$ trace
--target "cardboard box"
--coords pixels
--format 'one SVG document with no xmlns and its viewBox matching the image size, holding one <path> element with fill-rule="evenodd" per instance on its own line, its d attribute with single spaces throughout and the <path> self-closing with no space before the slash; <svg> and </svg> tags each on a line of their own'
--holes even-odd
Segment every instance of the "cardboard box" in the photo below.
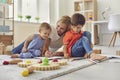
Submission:
<svg viewBox="0 0 120 80">
<path fill-rule="evenodd" d="M 120 56 L 120 50 L 117 50 L 116 53 L 116 55 Z"/>
<path fill-rule="evenodd" d="M 1 42 L 5 45 L 13 45 L 13 35 L 0 35 L 0 42 Z"/>
</svg>

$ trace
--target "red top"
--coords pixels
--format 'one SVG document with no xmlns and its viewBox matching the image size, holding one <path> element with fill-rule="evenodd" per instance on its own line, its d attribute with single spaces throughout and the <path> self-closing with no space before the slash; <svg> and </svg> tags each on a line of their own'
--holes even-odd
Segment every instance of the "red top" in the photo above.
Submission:
<svg viewBox="0 0 120 80">
<path fill-rule="evenodd" d="M 63 39 L 63 44 L 66 45 L 67 45 L 67 51 L 69 55 L 70 57 L 71 55 L 71 49 L 73 45 L 74 45 L 77 40 L 79 40 L 82 36 L 82 31 L 78 32 L 80 33 L 75 33 L 72 29 L 70 31 L 66 32 L 66 33 Z"/>
</svg>

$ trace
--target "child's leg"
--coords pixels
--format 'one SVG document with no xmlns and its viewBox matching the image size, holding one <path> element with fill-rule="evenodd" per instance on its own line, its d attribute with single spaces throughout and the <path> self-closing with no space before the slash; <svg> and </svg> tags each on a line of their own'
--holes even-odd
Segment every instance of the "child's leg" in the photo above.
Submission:
<svg viewBox="0 0 120 80">
<path fill-rule="evenodd" d="M 41 55 L 41 51 L 39 50 L 32 49 L 30 50 L 29 51 L 24 53 L 20 53 L 20 56 L 18 57 L 23 58 L 29 58 L 40 57 Z"/>
<path fill-rule="evenodd" d="M 12 49 L 12 53 L 15 54 L 21 53 L 22 49 L 24 45 L 24 42 L 21 43 L 21 44 L 16 47 Z"/>
<path fill-rule="evenodd" d="M 87 31 L 84 31 L 83 36 L 87 37 L 87 38 L 91 44 L 91 33 Z"/>
<path fill-rule="evenodd" d="M 89 42 L 88 38 L 84 36 L 81 37 L 83 38 L 81 38 L 76 42 L 72 48 L 72 56 L 75 57 L 82 57 L 86 54 L 84 53 L 91 53 L 92 51 L 92 49 Z"/>
<path fill-rule="evenodd" d="M 72 51 L 71 56 L 74 57 L 83 57 L 86 52 L 85 51 L 83 47 L 82 46 L 78 46 L 74 45 L 72 48 Z"/>
<path fill-rule="evenodd" d="M 106 58 L 106 56 L 102 56 L 97 54 L 95 54 L 94 50 L 91 54 L 90 58 L 93 60 L 100 60 Z M 87 37 L 89 41 L 91 44 L 90 43 L 92 49 L 93 46 L 91 42 L 91 33 L 87 31 L 86 30 L 83 34 L 83 36 Z M 86 57 L 87 59 L 88 55 L 87 52 L 84 57 Z"/>
<path fill-rule="evenodd" d="M 42 56 L 42 54 L 41 50 L 35 50 L 31 51 L 31 52 L 33 56 L 34 57 L 38 57 Z"/>
<path fill-rule="evenodd" d="M 102 55 L 96 54 L 93 52 L 92 48 L 90 47 L 90 44 L 88 40 L 84 35 L 81 39 L 76 42 L 75 45 L 72 47 L 72 57 L 85 57 L 86 58 L 90 57 L 92 60 L 101 60 L 107 57 L 106 56 L 101 56 Z M 90 56 L 89 56 L 90 55 Z"/>
<path fill-rule="evenodd" d="M 85 49 L 83 45 L 83 41 L 84 43 L 84 45 L 88 45 L 88 46 L 91 45 L 91 33 L 87 31 L 84 31 L 83 36 L 81 36 L 87 39 L 82 39 L 82 38 L 78 40 L 74 45 L 72 48 L 72 56 L 77 56 L 82 57 L 86 54 L 86 50 Z M 87 52 L 91 51 L 91 46 L 87 48 L 89 48 L 87 51 Z M 88 43 L 85 44 L 84 40 L 85 41 Z M 85 46 L 85 47 L 86 47 L 87 46 Z"/>
<path fill-rule="evenodd" d="M 23 53 L 24 52 L 20 53 L 19 58 L 33 58 L 33 54 L 32 56 L 31 52 L 27 52 Z"/>
<path fill-rule="evenodd" d="M 90 43 L 91 48 L 93 48 L 93 45 L 91 41 L 91 33 L 88 31 L 84 31 L 83 36 L 87 37 Z"/>
</svg>

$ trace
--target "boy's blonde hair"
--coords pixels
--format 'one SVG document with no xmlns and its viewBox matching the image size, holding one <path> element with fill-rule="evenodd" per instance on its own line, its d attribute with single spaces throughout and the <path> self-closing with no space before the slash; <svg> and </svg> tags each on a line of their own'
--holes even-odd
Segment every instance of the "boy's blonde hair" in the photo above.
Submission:
<svg viewBox="0 0 120 80">
<path fill-rule="evenodd" d="M 49 24 L 45 22 L 41 23 L 41 24 L 39 28 L 39 31 L 44 30 L 42 29 L 48 30 L 49 28 L 50 32 L 52 30 L 50 24 Z"/>
</svg>

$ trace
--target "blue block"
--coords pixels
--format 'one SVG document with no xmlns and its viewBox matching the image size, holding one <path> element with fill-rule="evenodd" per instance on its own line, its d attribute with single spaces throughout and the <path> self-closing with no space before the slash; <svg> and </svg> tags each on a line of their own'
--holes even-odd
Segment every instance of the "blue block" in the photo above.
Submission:
<svg viewBox="0 0 120 80">
<path fill-rule="evenodd" d="M 10 26 L 4 25 L 6 26 L 0 25 L 0 32 L 10 32 Z"/>
</svg>

